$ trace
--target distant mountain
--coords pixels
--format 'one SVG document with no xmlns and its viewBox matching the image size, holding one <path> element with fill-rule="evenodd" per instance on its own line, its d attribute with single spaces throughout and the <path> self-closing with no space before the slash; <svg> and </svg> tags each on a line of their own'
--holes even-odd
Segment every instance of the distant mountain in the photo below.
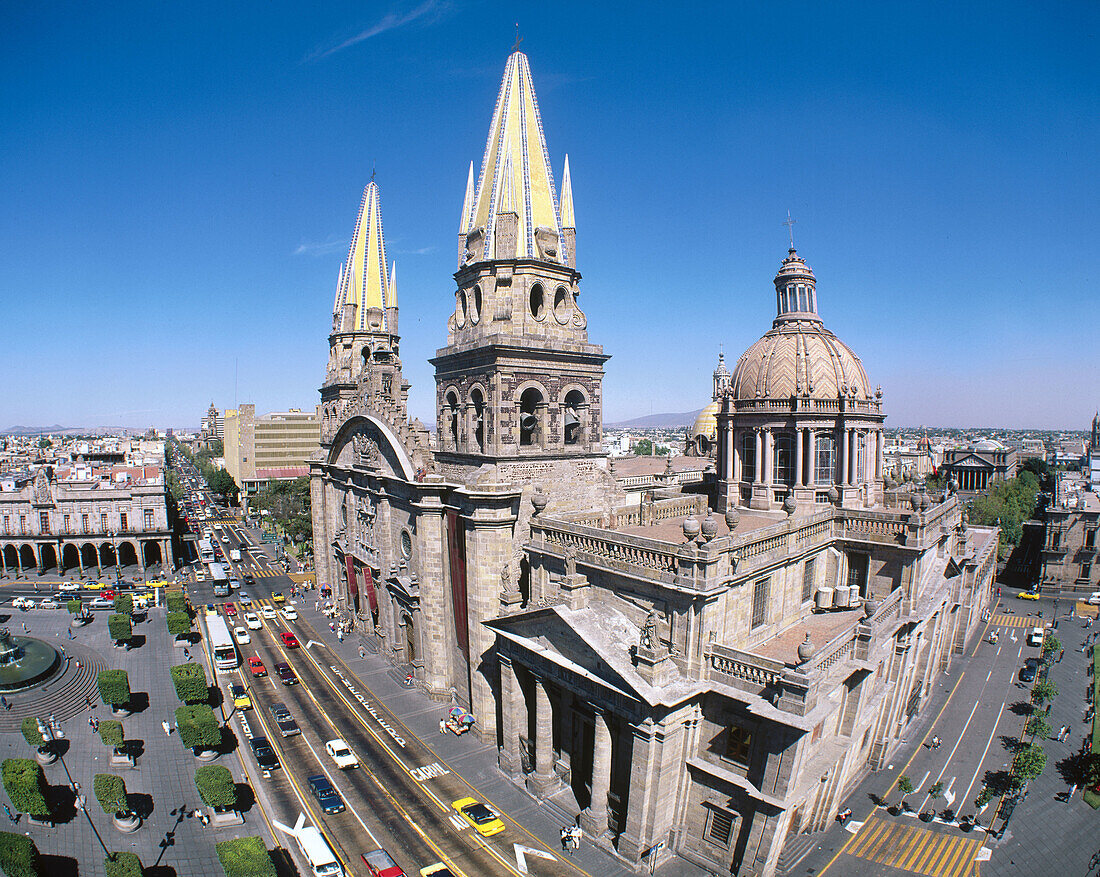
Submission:
<svg viewBox="0 0 1100 877">
<path fill-rule="evenodd" d="M 604 424 L 605 428 L 667 428 L 688 427 L 693 425 L 702 408 L 691 412 L 679 413 L 664 413 L 635 418 L 625 421 Z"/>
<path fill-rule="evenodd" d="M 4 434 L 13 435 L 32 435 L 75 431 L 71 428 L 67 428 L 57 424 L 50 426 L 26 426 L 16 425 L 4 430 Z"/>
</svg>

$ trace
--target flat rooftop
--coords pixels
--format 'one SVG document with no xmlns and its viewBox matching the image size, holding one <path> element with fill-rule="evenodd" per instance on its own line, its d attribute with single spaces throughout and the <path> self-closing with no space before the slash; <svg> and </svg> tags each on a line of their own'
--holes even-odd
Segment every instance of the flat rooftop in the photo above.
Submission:
<svg viewBox="0 0 1100 877">
<path fill-rule="evenodd" d="M 631 525 L 618 527 L 615 531 L 679 545 L 685 541 L 683 530 L 683 516 L 674 519 L 662 521 L 650 526 Z M 782 512 L 769 512 L 739 509 L 740 519 L 735 532 L 739 535 L 773 525 L 787 519 L 787 515 Z M 726 536 L 730 532 L 723 516 L 715 514 L 714 517 L 718 524 L 718 536 Z M 702 523 L 707 515 L 693 515 L 697 522 Z"/>
</svg>

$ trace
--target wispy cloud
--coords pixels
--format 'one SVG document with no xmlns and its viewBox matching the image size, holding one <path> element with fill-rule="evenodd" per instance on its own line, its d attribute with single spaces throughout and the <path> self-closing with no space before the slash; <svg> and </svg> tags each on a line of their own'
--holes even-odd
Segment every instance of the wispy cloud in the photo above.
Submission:
<svg viewBox="0 0 1100 877">
<path fill-rule="evenodd" d="M 429 16 L 433 20 L 446 10 L 449 4 L 444 0 L 426 0 L 406 13 L 394 12 L 389 13 L 370 27 L 330 48 L 316 51 L 306 57 L 305 62 L 317 61 L 379 35 L 404 26 Z"/>
<path fill-rule="evenodd" d="M 395 255 L 427 255 L 436 251 L 437 247 L 433 246 L 427 246 L 415 249 L 400 249 L 394 250 Z"/>
<path fill-rule="evenodd" d="M 294 255 L 302 255 L 314 257 L 328 255 L 341 250 L 347 246 L 347 239 L 341 239 L 334 238 L 321 242 L 301 242 L 293 252 Z"/>
</svg>

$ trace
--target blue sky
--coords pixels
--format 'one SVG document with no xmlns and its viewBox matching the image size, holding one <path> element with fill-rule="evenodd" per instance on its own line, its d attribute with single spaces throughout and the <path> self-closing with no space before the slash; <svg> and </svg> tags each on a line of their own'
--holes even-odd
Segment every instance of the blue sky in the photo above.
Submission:
<svg viewBox="0 0 1100 877">
<path fill-rule="evenodd" d="M 519 21 L 557 178 L 569 153 L 578 227 L 578 264 L 590 338 L 611 354 L 604 386 L 605 420 L 698 408 L 709 401 L 711 373 L 721 344 L 731 362 L 769 327 L 774 314 L 773 277 L 786 251 L 789 209 L 798 250 L 815 270 L 824 322 L 854 349 L 883 393 L 889 424 L 1085 428 L 1099 402 L 1095 337 L 1100 73 L 1095 49 L 1100 13 L 1097 3 L 881 4 L 758 3 L 658 4 L 434 2 L 6 4 L 0 5 L 0 376 L 0 428 L 20 424 L 194 426 L 211 400 L 224 409 L 239 399 L 263 411 L 314 407 L 325 367 L 334 289 L 364 186 L 376 166 L 389 255 L 398 263 L 403 358 L 413 414 L 433 420 L 434 378 L 426 359 L 445 343 L 467 163 L 479 164 L 499 82 Z"/>
</svg>

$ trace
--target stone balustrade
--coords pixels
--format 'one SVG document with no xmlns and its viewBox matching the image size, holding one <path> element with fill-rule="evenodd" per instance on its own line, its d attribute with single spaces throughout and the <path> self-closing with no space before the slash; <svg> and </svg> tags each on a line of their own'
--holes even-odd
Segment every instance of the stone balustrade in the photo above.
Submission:
<svg viewBox="0 0 1100 877">
<path fill-rule="evenodd" d="M 782 662 L 766 658 L 712 642 L 708 647 L 705 655 L 707 680 L 756 693 L 766 688 L 777 686 L 786 667 Z"/>
</svg>

